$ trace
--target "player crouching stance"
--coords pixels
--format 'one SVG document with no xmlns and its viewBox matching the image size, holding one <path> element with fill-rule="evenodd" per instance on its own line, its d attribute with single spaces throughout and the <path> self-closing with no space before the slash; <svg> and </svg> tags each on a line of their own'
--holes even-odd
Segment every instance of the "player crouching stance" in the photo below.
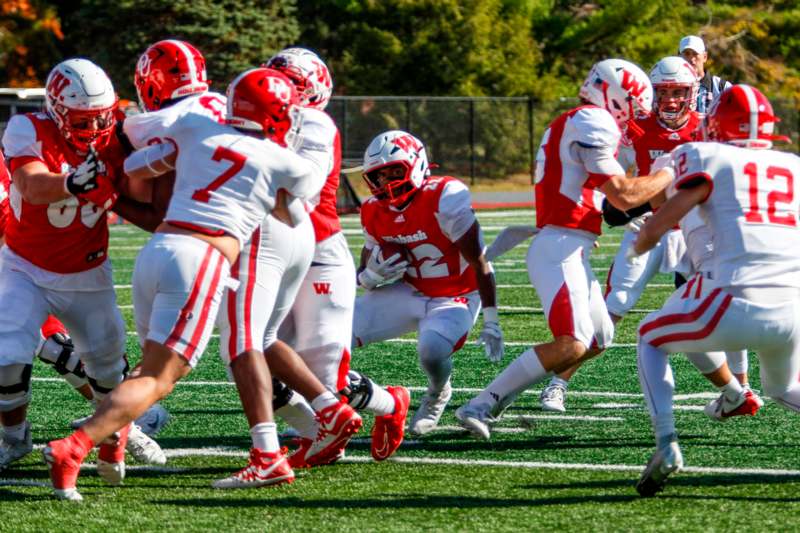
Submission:
<svg viewBox="0 0 800 533">
<path fill-rule="evenodd" d="M 135 318 L 143 353 L 140 373 L 117 386 L 100 405 L 94 416 L 81 428 L 66 438 L 50 442 L 44 451 L 56 495 L 64 499 L 81 500 L 76 484 L 80 466 L 91 447 L 140 415 L 153 403 L 169 394 L 177 381 L 189 373 L 199 360 L 209 340 L 224 289 L 228 284 L 231 266 L 236 260 L 242 245 L 270 212 L 285 222 L 292 223 L 287 207 L 290 198 L 305 198 L 320 169 L 283 147 L 286 134 L 291 130 L 296 94 L 291 84 L 282 74 L 266 69 L 257 69 L 248 73 L 262 78 L 255 85 L 263 91 L 263 103 L 268 106 L 261 132 L 241 131 L 208 119 L 204 114 L 186 113 L 168 127 L 164 135 L 172 142 L 150 146 L 151 154 L 144 154 L 141 174 L 130 170 L 130 176 L 151 177 L 174 166 L 176 173 L 175 188 L 164 220 L 138 256 L 133 277 Z M 280 451 L 275 449 L 268 464 L 259 465 L 274 483 L 293 480 L 294 475 Z M 229 105 L 229 119 L 237 119 Z"/>
<path fill-rule="evenodd" d="M 608 59 L 594 65 L 580 91 L 583 105 L 556 118 L 545 132 L 537 157 L 535 184 L 537 227 L 542 228 L 529 248 L 527 259 L 529 276 L 543 304 L 553 340 L 525 351 L 475 398 L 457 410 L 456 416 L 461 424 L 478 438 L 490 439 L 490 426 L 519 393 L 555 372 L 560 372 L 600 353 L 612 341 L 614 329 L 605 304 L 599 284 L 591 269 L 589 258 L 595 241 L 601 230 L 600 202 L 603 194 L 619 209 L 628 209 L 646 202 L 669 184 L 671 174 L 663 172 L 634 179 L 628 178 L 614 156 L 620 140 L 621 128 L 638 114 L 651 112 L 652 89 L 649 79 L 637 66 L 624 60 Z"/>
<path fill-rule="evenodd" d="M 451 396 L 452 354 L 461 348 L 483 304 L 484 325 L 480 339 L 486 342 L 486 356 L 495 363 L 503 356 L 502 332 L 498 322 L 494 273 L 484 256 L 481 229 L 472 209 L 470 195 L 466 186 L 452 177 L 431 176 L 424 146 L 419 139 L 403 131 L 388 131 L 377 136 L 366 149 L 364 160 L 364 177 L 374 195 L 362 205 L 361 220 L 366 240 L 361 256 L 358 283 L 368 291 L 356 300 L 354 318 L 354 345 L 359 346 L 397 337 L 415 329 L 418 333 L 417 349 L 421 365 L 428 377 L 428 388 L 410 424 L 410 432 L 421 436 L 435 428 Z M 386 391 L 372 387 L 372 402 L 386 401 L 387 407 L 394 407 L 396 399 Z M 401 276 L 402 282 L 391 283 Z"/>
<path fill-rule="evenodd" d="M 755 88 L 737 84 L 722 94 L 708 117 L 708 137 L 714 142 L 688 143 L 672 151 L 671 164 L 675 174 L 674 194 L 643 227 L 634 246 L 635 253 L 645 253 L 695 206 L 713 235 L 713 269 L 709 278 L 698 273 L 687 285 L 676 290 L 660 310 L 647 316 L 640 326 L 637 349 L 640 380 L 655 431 L 657 447 L 635 488 L 643 496 L 651 496 L 663 489 L 668 476 L 682 467 L 683 459 L 677 441 L 673 411 L 673 380 L 668 353 L 706 354 L 711 369 L 725 365 L 725 355 L 717 350 L 755 349 L 761 364 L 762 387 L 765 393 L 786 408 L 800 412 L 800 279 L 800 234 L 798 230 L 798 197 L 792 193 L 800 184 L 800 157 L 771 150 L 773 140 L 784 139 L 773 135 L 775 119 L 770 102 Z M 758 408 L 751 398 L 744 395 L 742 385 L 731 374 L 721 393 L 731 403 L 729 416 Z"/>
</svg>

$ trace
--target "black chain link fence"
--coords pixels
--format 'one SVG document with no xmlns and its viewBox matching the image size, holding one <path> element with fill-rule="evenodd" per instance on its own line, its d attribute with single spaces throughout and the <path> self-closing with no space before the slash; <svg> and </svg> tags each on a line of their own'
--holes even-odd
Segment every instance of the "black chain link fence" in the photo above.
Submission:
<svg viewBox="0 0 800 533">
<path fill-rule="evenodd" d="M 538 104 L 525 97 L 399 97 L 374 96 L 339 96 L 333 98 L 327 109 L 340 129 L 344 163 L 344 167 L 360 165 L 364 150 L 375 135 L 388 129 L 402 129 L 414 134 L 426 144 L 430 161 L 441 166 L 437 173 L 456 176 L 469 181 L 502 180 L 514 175 L 532 175 L 535 152 L 544 130 L 558 114 L 578 105 L 578 98 L 565 98 Z M 800 116 L 795 100 L 775 100 L 771 101 L 781 121 L 778 127 L 780 133 L 790 136 L 792 143 L 789 150 L 800 152 Z M 42 109 L 41 99 L 22 100 L 3 96 L 0 100 L 0 131 L 12 114 Z"/>
</svg>

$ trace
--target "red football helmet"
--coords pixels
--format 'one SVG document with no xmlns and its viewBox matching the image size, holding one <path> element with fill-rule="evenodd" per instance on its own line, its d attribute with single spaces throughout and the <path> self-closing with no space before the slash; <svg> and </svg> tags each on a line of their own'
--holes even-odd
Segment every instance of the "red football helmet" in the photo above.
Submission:
<svg viewBox="0 0 800 533">
<path fill-rule="evenodd" d="M 45 92 L 47 113 L 57 125 L 66 141 L 81 153 L 87 153 L 90 143 L 98 150 L 108 144 L 116 124 L 115 111 L 117 107 L 117 98 L 110 80 L 101 68 L 88 60 L 80 58 L 73 58 L 62 62 L 55 66 L 48 75 Z"/>
<path fill-rule="evenodd" d="M 294 85 L 283 73 L 269 68 L 255 68 L 242 73 L 229 84 L 227 91 L 227 110 L 226 123 L 240 129 L 262 132 L 264 136 L 282 146 L 292 143 L 295 132 L 295 124 L 299 123 L 297 119 L 299 100 Z"/>
<path fill-rule="evenodd" d="M 756 88 L 743 84 L 739 84 L 728 88 L 713 102 L 707 120 L 707 135 L 710 140 L 722 142 L 750 148 L 768 149 L 772 147 L 772 141 L 789 141 L 787 137 L 774 135 L 774 125 L 779 120 L 774 114 L 773 109 L 768 99 Z"/>
<path fill-rule="evenodd" d="M 138 59 L 135 75 L 135 84 L 141 106 L 148 111 L 153 111 L 161 108 L 170 100 L 193 94 L 206 92 L 208 87 L 204 57 L 196 48 L 186 42 L 178 40 L 164 40 L 151 45 Z"/>
</svg>

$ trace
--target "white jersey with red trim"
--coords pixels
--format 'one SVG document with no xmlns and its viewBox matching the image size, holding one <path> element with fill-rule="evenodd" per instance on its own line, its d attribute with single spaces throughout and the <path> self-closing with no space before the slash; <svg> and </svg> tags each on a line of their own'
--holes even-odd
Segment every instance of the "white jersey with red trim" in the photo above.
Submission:
<svg viewBox="0 0 800 533">
<path fill-rule="evenodd" d="M 471 205 L 471 197 L 467 186 L 453 177 L 429 177 L 414 196 L 407 207 L 400 211 L 383 203 L 372 197 L 362 205 L 361 220 L 365 235 L 367 249 L 386 243 L 402 244 L 409 252 L 410 264 L 405 273 L 404 280 L 429 297 L 458 296 L 477 290 L 477 279 L 474 271 L 461 255 L 455 241 L 459 240 L 476 221 Z"/>
<path fill-rule="evenodd" d="M 302 118 L 296 151 L 302 157 L 315 160 L 320 167 L 324 169 L 326 178 L 319 194 L 308 201 L 312 209 L 311 216 L 317 243 L 336 233 L 341 229 L 336 208 L 336 193 L 339 183 L 339 174 L 341 166 L 341 153 L 339 132 L 332 118 L 326 112 L 311 108 L 301 108 Z"/>
<path fill-rule="evenodd" d="M 4 236 L 5 229 L 9 208 L 9 198 L 10 176 L 3 157 L 2 153 L 0 153 L 0 239 Z"/>
<path fill-rule="evenodd" d="M 601 233 L 602 214 L 601 207 L 603 196 L 598 190 L 612 175 L 623 175 L 624 171 L 615 158 L 621 135 L 619 128 L 609 112 L 596 106 L 587 105 L 571 110 L 556 118 L 545 132 L 536 159 L 535 188 L 537 227 L 541 228 L 548 225 L 582 230 L 597 234 Z"/>
<path fill-rule="evenodd" d="M 793 154 L 769 150 L 753 150 L 720 143 L 702 143 L 683 144 L 672 153 L 672 163 L 676 173 L 675 188 L 689 187 L 695 180 L 706 180 L 713 186 L 710 195 L 699 207 L 699 216 L 709 225 L 713 238 L 713 279 L 718 286 L 767 286 L 800 287 L 800 232 L 798 228 L 798 215 L 800 200 L 796 193 L 800 187 L 800 158 Z"/>
<path fill-rule="evenodd" d="M 175 143 L 178 151 L 176 163 L 176 181 L 165 219 L 168 223 L 212 234 L 229 234 L 237 238 L 241 245 L 249 239 L 253 232 L 274 207 L 278 190 L 283 188 L 290 196 L 305 199 L 317 193 L 321 170 L 311 161 L 266 139 L 259 139 L 239 132 L 234 128 L 208 120 L 206 116 L 190 113 L 174 123 L 164 133 L 163 140 Z"/>
<path fill-rule="evenodd" d="M 202 94 L 194 95 L 179 100 L 173 104 L 159 110 L 139 114 L 126 118 L 123 124 L 123 131 L 134 148 L 139 149 L 154 144 L 162 142 L 166 131 L 176 122 L 187 114 L 194 114 L 206 117 L 221 123 L 224 119 L 226 111 L 226 99 L 223 95 L 212 92 L 207 92 Z"/>
</svg>

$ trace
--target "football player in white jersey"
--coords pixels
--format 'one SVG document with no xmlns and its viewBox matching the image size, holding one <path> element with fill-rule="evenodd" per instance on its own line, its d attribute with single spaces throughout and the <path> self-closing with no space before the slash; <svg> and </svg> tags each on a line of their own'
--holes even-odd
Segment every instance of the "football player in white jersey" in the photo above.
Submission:
<svg viewBox="0 0 800 533">
<path fill-rule="evenodd" d="M 500 413 L 519 393 L 555 372 L 560 372 L 600 353 L 612 341 L 614 328 L 606 307 L 600 286 L 590 267 L 589 258 L 602 224 L 600 206 L 603 196 L 619 209 L 625 210 L 644 204 L 670 183 L 670 174 L 664 171 L 634 179 L 628 178 L 615 158 L 623 127 L 638 114 L 651 112 L 652 87 L 646 74 L 637 66 L 624 60 L 610 59 L 594 64 L 580 91 L 582 105 L 557 117 L 545 132 L 537 155 L 535 185 L 537 226 L 541 229 L 530 246 L 527 258 L 529 277 L 541 299 L 554 340 L 534 347 L 524 352 L 475 398 L 457 410 L 456 416 L 461 424 L 478 438 L 490 439 L 490 425 Z"/>
<path fill-rule="evenodd" d="M 281 51 L 267 61 L 266 66 L 281 71 L 291 79 L 297 88 L 303 110 L 302 143 L 329 147 L 333 161 L 326 182 L 319 195 L 311 201 L 315 206 L 311 214 L 316 243 L 313 260 L 290 313 L 279 330 L 279 337 L 293 347 L 323 384 L 329 389 L 343 394 L 354 408 L 370 411 L 377 416 L 372 433 L 372 455 L 377 460 L 387 459 L 397 448 L 402 438 L 409 401 L 408 390 L 400 386 L 381 387 L 359 372 L 350 369 L 350 357 L 354 303 L 356 295 L 356 275 L 353 259 L 342 231 L 337 211 L 336 198 L 341 167 L 341 149 L 339 132 L 332 120 L 324 111 L 332 93 L 332 79 L 327 66 L 313 51 L 293 46 Z M 289 457 L 291 465 L 315 464 L 315 460 L 307 461 L 307 453 L 315 436 L 313 412 L 299 404 L 302 399 L 290 393 L 281 407 L 276 406 L 276 413 L 283 417 L 301 433 L 300 449 Z"/>
<path fill-rule="evenodd" d="M 775 118 L 770 103 L 758 90 L 746 85 L 737 85 L 725 91 L 713 105 L 707 125 L 710 142 L 684 144 L 671 153 L 671 167 L 674 172 L 674 195 L 643 225 L 634 247 L 635 254 L 650 250 L 663 235 L 695 207 L 713 235 L 713 266 L 710 277 L 696 276 L 667 300 L 662 309 L 647 316 L 640 326 L 637 350 L 640 380 L 655 431 L 657 447 L 636 487 L 641 496 L 650 496 L 663 489 L 668 476 L 682 467 L 683 461 L 676 434 L 672 405 L 674 385 L 668 359 L 669 353 L 703 353 L 722 367 L 726 356 L 716 350 L 740 350 L 749 347 L 757 352 L 761 365 L 762 389 L 776 402 L 792 410 L 800 411 L 800 279 L 800 233 L 798 227 L 800 160 L 796 155 L 771 150 L 773 140 L 784 139 L 774 135 Z M 723 399 L 719 408 L 723 417 L 753 405 L 738 381 L 729 374 L 729 382 L 721 387 Z"/>
<path fill-rule="evenodd" d="M 293 103 L 297 98 L 291 83 L 281 73 L 263 69 L 248 73 L 260 79 L 251 84 L 258 87 L 261 100 L 243 105 L 263 121 L 256 125 L 251 116 L 229 105 L 229 120 L 241 129 L 209 120 L 205 114 L 187 111 L 164 131 L 164 142 L 132 154 L 125 164 L 128 176 L 148 178 L 175 168 L 176 182 L 165 220 L 139 254 L 134 271 L 134 311 L 143 354 L 140 373 L 120 384 L 100 405 L 95 415 L 80 429 L 67 438 L 50 442 L 44 451 L 57 497 L 68 499 L 82 499 L 75 486 L 82 461 L 95 442 L 101 441 L 144 411 L 151 404 L 170 393 L 175 383 L 196 365 L 208 342 L 225 287 L 229 285 L 231 265 L 237 260 L 241 248 L 268 213 L 291 226 L 297 221 L 288 205 L 309 195 L 320 171 L 313 162 L 300 157 L 284 147 L 292 129 Z M 266 438 L 268 449 L 251 452 L 251 473 L 260 477 L 263 485 L 292 481 L 295 476 L 278 447 L 275 426 Z M 204 72 L 198 71 L 192 81 L 204 82 Z M 184 99 L 173 105 L 190 107 Z"/>
</svg>

